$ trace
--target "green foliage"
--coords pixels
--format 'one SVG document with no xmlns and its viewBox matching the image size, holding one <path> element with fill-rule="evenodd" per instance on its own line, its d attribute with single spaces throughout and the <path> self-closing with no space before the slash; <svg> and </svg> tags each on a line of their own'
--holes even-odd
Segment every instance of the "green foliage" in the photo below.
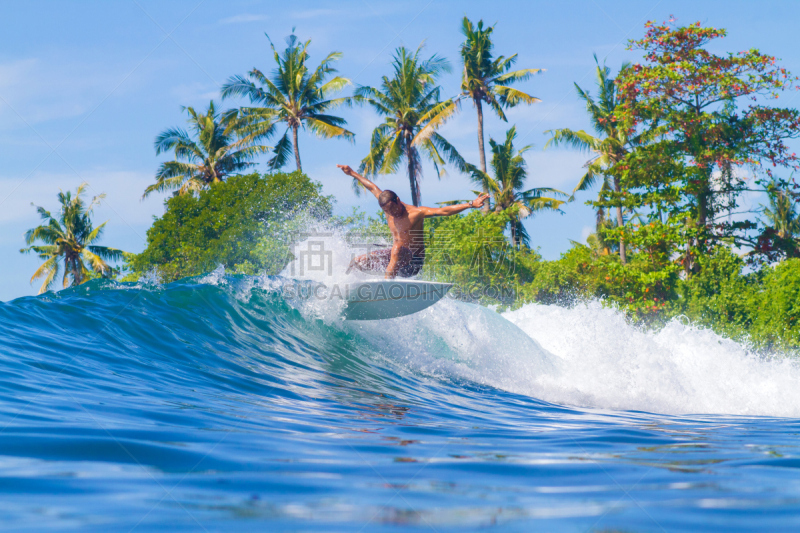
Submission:
<svg viewBox="0 0 800 533">
<path fill-rule="evenodd" d="M 211 271 L 220 265 L 239 273 L 254 274 L 263 272 L 277 274 L 289 260 L 292 235 L 300 229 L 301 217 L 308 215 L 316 217 L 330 216 L 331 199 L 321 195 L 321 185 L 298 172 L 288 174 L 280 173 L 264 175 L 254 174 L 232 177 L 226 182 L 195 195 L 175 196 L 166 201 L 166 213 L 154 222 L 147 234 L 148 247 L 128 262 L 134 272 L 141 274 L 156 268 L 164 281 L 170 281 Z"/>
<path fill-rule="evenodd" d="M 566 145 L 584 151 L 591 152 L 592 156 L 585 164 L 587 170 L 573 190 L 573 196 L 576 192 L 590 190 L 597 181 L 601 179 L 600 202 L 588 202 L 597 209 L 596 224 L 598 230 L 609 223 L 605 213 L 610 205 L 602 201 L 608 192 L 621 193 L 620 177 L 614 173 L 613 168 L 631 151 L 649 140 L 651 136 L 646 133 L 630 136 L 625 128 L 621 127 L 616 113 L 621 101 L 616 89 L 615 79 L 611 77 L 611 69 L 604 65 L 601 67 L 598 62 L 596 69 L 597 89 L 596 98 L 575 83 L 575 88 L 580 99 L 585 103 L 588 116 L 597 135 L 592 135 L 583 130 L 576 131 L 568 128 L 557 129 L 550 132 L 553 136 L 544 147 Z M 616 212 L 616 225 L 621 226 L 625 223 L 623 206 L 619 203 L 613 206 Z M 621 262 L 625 264 L 627 260 L 624 240 L 617 243 Z M 622 67 L 623 71 L 629 66 L 626 62 Z"/>
<path fill-rule="evenodd" d="M 174 128 L 166 130 L 157 136 L 155 146 L 157 154 L 173 150 L 177 159 L 162 164 L 156 175 L 156 183 L 145 188 L 144 198 L 154 191 L 176 190 L 179 195 L 198 191 L 221 182 L 230 174 L 255 166 L 254 158 L 268 151 L 268 147 L 257 143 L 270 134 L 270 128 L 244 120 L 236 111 L 229 111 L 223 114 L 217 113 L 213 100 L 205 114 L 198 113 L 191 107 L 183 108 L 189 116 L 189 123 L 194 134 L 195 140 L 184 129 Z"/>
<path fill-rule="evenodd" d="M 95 196 L 87 206 L 82 197 L 88 184 L 82 183 L 77 189 L 73 197 L 70 191 L 58 193 L 58 199 L 61 206 L 60 212 L 55 216 L 42 207 L 37 207 L 37 211 L 45 223 L 27 231 L 25 237 L 26 242 L 29 246 L 20 250 L 21 253 L 35 252 L 44 262 L 33 274 L 31 281 L 45 277 L 38 294 L 43 293 L 53 286 L 58 275 L 63 271 L 62 287 L 67 287 L 81 284 L 95 277 L 110 277 L 115 272 L 105 261 L 123 259 L 124 251 L 94 244 L 102 235 L 106 221 L 95 228 L 91 219 L 93 208 L 105 195 Z M 44 244 L 33 244 L 38 241 Z"/>
<path fill-rule="evenodd" d="M 725 246 L 719 246 L 711 253 L 700 258 L 700 272 L 688 281 L 681 284 L 680 291 L 681 301 L 675 302 L 673 313 L 681 312 L 696 323 L 713 329 L 719 333 L 732 338 L 743 338 L 748 334 L 752 324 L 754 306 L 758 301 L 759 280 L 757 275 L 743 275 L 744 261 Z"/>
<path fill-rule="evenodd" d="M 701 27 L 700 23 L 676 28 L 671 22 L 660 25 L 648 23 L 645 37 L 630 43 L 630 48 L 644 52 L 644 62 L 623 69 L 616 80 L 621 102 L 615 115 L 622 129 L 631 134 L 638 131 L 651 135 L 654 141 L 631 152 L 611 171 L 620 179 L 623 190 L 606 192 L 604 204 L 647 209 L 650 216 L 685 229 L 673 252 L 683 253 L 682 260 L 687 276 L 699 272 L 701 257 L 722 243 L 750 246 L 757 244 L 748 233 L 757 226 L 753 220 L 733 222 L 725 220 L 725 215 L 736 210 L 742 194 L 751 188 L 738 168 L 748 165 L 770 175 L 774 166 L 797 168 L 800 160 L 786 142 L 800 135 L 800 110 L 765 106 L 760 98 L 776 97 L 796 80 L 770 56 L 753 49 L 736 53 L 713 53 L 706 45 L 725 36 L 725 30 Z"/>
<path fill-rule="evenodd" d="M 467 215 L 428 219 L 426 223 L 426 260 L 423 275 L 429 279 L 437 279 L 455 283 L 457 287 L 455 293 L 465 299 L 491 303 L 512 304 L 522 285 L 533 280 L 541 258 L 538 253 L 524 246 L 518 249 L 512 246 L 504 232 L 512 218 L 505 212 L 482 213 L 475 211 Z"/>
<path fill-rule="evenodd" d="M 632 254 L 627 265 L 622 265 L 618 256 L 596 252 L 587 246 L 576 243 L 570 250 L 563 254 L 560 260 L 542 263 L 535 279 L 524 290 L 524 300 L 546 303 L 569 304 L 579 299 L 599 298 L 628 312 L 634 319 L 650 319 L 659 314 L 675 296 L 678 279 L 676 269 L 653 264 L 646 252 Z"/>
<path fill-rule="evenodd" d="M 461 46 L 460 53 L 463 66 L 461 88 L 463 96 L 472 99 L 477 111 L 480 164 L 480 171 L 486 172 L 485 150 L 483 132 L 483 118 L 482 103 L 486 102 L 489 106 L 502 121 L 508 121 L 502 108 L 512 108 L 520 103 L 533 104 L 541 100 L 510 86 L 519 82 L 525 81 L 543 69 L 523 69 L 514 71 L 510 71 L 517 59 L 517 53 L 508 57 L 500 56 L 495 59 L 492 54 L 494 45 L 492 38 L 494 26 L 484 28 L 482 19 L 475 25 L 465 16 L 462 20 L 462 33 L 466 39 Z"/>
<path fill-rule="evenodd" d="M 255 107 L 245 107 L 240 110 L 241 115 L 251 125 L 272 132 L 276 124 L 283 123 L 288 127 L 274 148 L 274 156 L 269 162 L 270 171 L 278 170 L 286 164 L 293 146 L 297 171 L 302 171 L 298 142 L 298 129 L 303 125 L 320 138 L 345 138 L 353 142 L 354 134 L 344 128 L 346 121 L 342 118 L 328 113 L 340 105 L 350 105 L 353 100 L 349 97 L 330 99 L 331 95 L 341 90 L 351 81 L 338 75 L 326 81 L 328 76 L 337 72 L 333 65 L 343 55 L 338 52 L 331 52 L 313 72 L 307 64 L 310 56 L 307 51 L 311 41 L 300 42 L 294 34 L 287 39 L 287 46 L 282 55 L 270 44 L 277 67 L 269 77 L 257 69 L 253 69 L 245 76 L 233 76 L 222 88 L 222 97 L 247 96 Z M 294 139 L 288 139 L 290 130 Z"/>
<path fill-rule="evenodd" d="M 369 154 L 361 162 L 360 171 L 370 175 L 395 173 L 404 161 L 410 186 L 412 202 L 415 206 L 421 205 L 420 179 L 422 174 L 422 156 L 432 161 L 439 177 L 444 173 L 443 167 L 448 161 L 462 171 L 466 163 L 454 147 L 436 131 L 457 112 L 457 102 L 452 99 L 441 101 L 440 96 L 441 88 L 436 84 L 441 74 L 450 70 L 447 60 L 436 55 L 426 59 L 420 58 L 421 48 L 413 52 L 402 46 L 395 51 L 392 77 L 383 76 L 380 89 L 364 86 L 358 88 L 356 94 L 358 101 L 369 105 L 383 118 L 383 122 L 373 131 Z"/>
<path fill-rule="evenodd" d="M 517 150 L 513 143 L 516 137 L 516 127 L 512 126 L 507 132 L 505 142 L 501 144 L 489 139 L 492 155 L 491 165 L 495 178 L 473 165 L 467 163 L 466 168 L 472 175 L 472 181 L 480 186 L 494 197 L 494 207 L 496 211 L 505 211 L 510 219 L 508 224 L 511 232 L 511 242 L 516 248 L 522 244 L 529 245 L 529 237 L 522 223 L 523 219 L 537 212 L 547 210 L 558 210 L 565 202 L 554 197 L 559 196 L 563 197 L 567 195 L 561 191 L 547 187 L 522 190 L 527 177 L 527 167 L 523 154 L 533 147 L 529 145 Z M 553 197 L 543 196 L 550 193 Z"/>
<path fill-rule="evenodd" d="M 758 300 L 758 305 L 753 321 L 752 336 L 755 341 L 769 346 L 774 345 L 781 347 L 800 347 L 800 280 L 800 259 L 788 259 L 767 271 L 764 277 L 763 290 Z"/>
</svg>

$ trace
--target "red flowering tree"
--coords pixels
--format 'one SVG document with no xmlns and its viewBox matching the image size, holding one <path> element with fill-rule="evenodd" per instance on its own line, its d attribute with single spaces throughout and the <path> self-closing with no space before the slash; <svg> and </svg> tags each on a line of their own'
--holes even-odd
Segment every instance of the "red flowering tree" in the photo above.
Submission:
<svg viewBox="0 0 800 533">
<path fill-rule="evenodd" d="M 695 25 L 676 27 L 672 20 L 659 26 L 649 21 L 644 38 L 630 42 L 629 49 L 644 51 L 644 63 L 632 65 L 620 72 L 617 82 L 622 104 L 618 109 L 618 118 L 631 135 L 638 131 L 648 131 L 659 140 L 632 152 L 615 170 L 629 190 L 619 194 L 609 194 L 605 200 L 606 205 L 626 205 L 632 208 L 646 208 L 653 221 L 681 228 L 681 242 L 674 243 L 685 251 L 682 257 L 687 274 L 697 270 L 696 258 L 722 240 L 752 246 L 755 241 L 749 233 L 756 225 L 751 221 L 731 221 L 727 215 L 736 208 L 742 192 L 762 188 L 754 175 L 772 177 L 773 167 L 800 168 L 798 157 L 788 146 L 787 139 L 800 137 L 800 111 L 766 105 L 767 101 L 776 99 L 798 79 L 777 64 L 776 58 L 754 49 L 734 53 L 716 54 L 705 48 L 711 42 L 725 37 L 725 30 Z M 631 228 L 622 228 L 619 237 L 637 240 Z"/>
</svg>

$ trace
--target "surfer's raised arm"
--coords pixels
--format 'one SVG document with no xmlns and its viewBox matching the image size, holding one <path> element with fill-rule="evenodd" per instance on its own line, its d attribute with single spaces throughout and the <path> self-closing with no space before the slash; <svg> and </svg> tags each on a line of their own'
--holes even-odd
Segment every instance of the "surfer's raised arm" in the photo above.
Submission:
<svg viewBox="0 0 800 533">
<path fill-rule="evenodd" d="M 341 169 L 345 174 L 354 178 L 360 183 L 377 198 L 381 194 L 382 190 L 376 186 L 373 182 L 355 172 L 350 166 L 346 165 L 341 165 L 337 164 L 337 167 Z"/>
<path fill-rule="evenodd" d="M 485 200 L 489 198 L 489 194 L 485 193 L 478 196 L 475 200 L 465 203 L 436 208 L 420 206 L 419 209 L 425 217 L 444 216 L 448 216 L 456 214 L 470 208 L 479 208 L 483 206 Z"/>
</svg>

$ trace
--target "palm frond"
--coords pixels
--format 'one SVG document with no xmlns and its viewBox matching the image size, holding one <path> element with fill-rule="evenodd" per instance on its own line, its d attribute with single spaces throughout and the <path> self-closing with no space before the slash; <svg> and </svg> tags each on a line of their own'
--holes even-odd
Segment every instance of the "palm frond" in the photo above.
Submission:
<svg viewBox="0 0 800 533">
<path fill-rule="evenodd" d="M 324 97 L 326 97 L 330 94 L 337 93 L 352 83 L 350 80 L 346 78 L 337 76 L 324 83 L 319 89 L 319 93 Z M 340 103 L 346 103 L 350 98 L 342 98 Z"/>
<path fill-rule="evenodd" d="M 335 122 L 344 121 L 338 117 L 332 117 L 324 115 L 314 115 L 316 116 L 306 118 L 305 121 L 313 133 L 322 138 L 330 138 L 343 137 L 354 143 L 355 134 L 336 124 Z"/>
<path fill-rule="evenodd" d="M 285 165 L 293 155 L 293 148 L 291 139 L 289 137 L 289 130 L 288 128 L 284 134 L 275 146 L 273 150 L 274 155 L 268 162 L 268 167 L 271 172 L 277 171 Z"/>
<path fill-rule="evenodd" d="M 545 69 L 523 69 L 506 73 L 494 78 L 494 82 L 501 84 L 521 82 L 526 81 L 536 74 L 547 71 Z"/>
<path fill-rule="evenodd" d="M 443 125 L 458 112 L 459 106 L 458 101 L 449 100 L 434 106 L 419 118 L 419 123 L 424 125 L 410 143 L 414 146 L 431 137 L 431 135 Z"/>
<path fill-rule="evenodd" d="M 531 104 L 540 102 L 541 100 L 517 89 L 507 86 L 499 85 L 495 85 L 494 90 L 499 96 L 498 100 L 503 106 L 513 107 L 521 103 Z"/>
<path fill-rule="evenodd" d="M 34 273 L 30 281 L 31 285 L 36 280 L 42 277 L 45 278 L 37 294 L 41 294 L 47 291 L 53 284 L 55 279 L 59 273 L 60 269 L 59 256 L 54 256 L 45 261 Z"/>
<path fill-rule="evenodd" d="M 445 159 L 457 169 L 461 172 L 465 172 L 467 163 L 454 146 L 441 135 L 437 133 L 433 133 L 430 138 L 431 141 L 442 154 L 444 154 Z"/>
</svg>

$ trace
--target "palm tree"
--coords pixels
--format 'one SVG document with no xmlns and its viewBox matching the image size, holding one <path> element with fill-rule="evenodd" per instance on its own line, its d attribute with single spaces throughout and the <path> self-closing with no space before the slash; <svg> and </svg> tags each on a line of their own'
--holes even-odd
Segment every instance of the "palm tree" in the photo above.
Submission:
<svg viewBox="0 0 800 533">
<path fill-rule="evenodd" d="M 462 32 L 466 39 L 461 46 L 461 56 L 463 65 L 462 82 L 461 87 L 463 96 L 471 98 L 477 111 L 478 121 L 478 135 L 480 162 L 480 170 L 487 172 L 484 140 L 482 103 L 486 102 L 503 121 L 508 121 L 502 109 L 513 107 L 520 103 L 533 104 L 541 100 L 509 86 L 515 83 L 526 80 L 543 69 L 525 69 L 508 72 L 517 59 L 517 53 L 507 58 L 503 56 L 493 59 L 492 54 L 493 44 L 491 37 L 495 26 L 484 28 L 482 19 L 475 28 L 468 18 L 464 17 L 462 21 Z"/>
<path fill-rule="evenodd" d="M 494 199 L 494 210 L 498 212 L 505 211 L 512 217 L 509 225 L 512 243 L 516 247 L 529 244 L 529 237 L 521 221 L 536 212 L 546 210 L 558 210 L 565 202 L 549 195 L 565 197 L 565 193 L 556 189 L 544 187 L 521 190 L 527 177 L 527 168 L 523 154 L 532 148 L 531 144 L 516 151 L 513 144 L 516 137 L 516 127 L 514 126 L 507 131 L 505 143 L 499 144 L 490 138 L 489 142 L 492 154 L 491 165 L 494 178 L 473 165 L 466 165 L 474 182 L 490 192 Z"/>
<path fill-rule="evenodd" d="M 156 183 L 146 188 L 143 197 L 147 197 L 151 192 L 178 189 L 177 194 L 184 194 L 200 190 L 221 182 L 229 175 L 255 165 L 252 160 L 258 155 L 269 151 L 269 147 L 257 143 L 271 133 L 268 125 L 253 122 L 242 116 L 235 110 L 218 114 L 212 100 L 205 115 L 198 113 L 191 107 L 181 108 L 189 114 L 189 123 L 196 139 L 181 128 L 173 128 L 163 131 L 155 140 L 156 154 L 174 150 L 176 160 L 162 163 L 156 175 Z"/>
<path fill-rule="evenodd" d="M 354 134 L 344 128 L 346 120 L 326 113 L 340 105 L 351 105 L 352 97 L 328 99 L 329 95 L 339 91 L 351 82 L 347 78 L 336 76 L 326 82 L 328 76 L 337 72 L 332 66 L 333 62 L 341 58 L 342 54 L 338 52 L 330 53 L 312 73 L 306 64 L 309 58 L 307 50 L 311 40 L 301 43 L 294 34 L 287 38 L 287 47 L 281 56 L 270 41 L 277 68 L 269 78 L 255 68 L 245 76 L 233 76 L 222 88 L 222 97 L 247 96 L 252 104 L 257 104 L 261 107 L 242 108 L 242 113 L 256 121 L 266 124 L 285 123 L 288 128 L 275 147 L 274 156 L 269 162 L 270 170 L 276 170 L 285 165 L 293 148 L 297 170 L 302 171 L 298 140 L 298 131 L 301 126 L 306 126 L 320 138 L 345 138 L 353 142 Z M 292 133 L 292 142 L 288 137 L 290 129 Z"/>
<path fill-rule="evenodd" d="M 626 156 L 631 149 L 647 140 L 643 135 L 629 137 L 624 129 L 618 124 L 615 112 L 621 102 L 617 95 L 614 79 L 610 77 L 610 70 L 605 64 L 601 67 L 598 62 L 596 71 L 598 90 L 597 101 L 588 93 L 575 84 L 579 97 L 585 102 L 594 130 L 598 135 L 594 136 L 582 130 L 576 131 L 567 128 L 548 131 L 552 136 L 545 146 L 566 144 L 575 148 L 592 152 L 593 156 L 586 164 L 587 171 L 574 189 L 573 193 L 590 189 L 598 180 L 602 180 L 600 198 L 609 190 L 621 193 L 619 177 L 610 175 L 609 170 Z M 622 265 L 627 263 L 625 242 L 621 241 L 619 247 L 619 254 Z M 623 210 L 621 206 L 616 206 L 616 222 L 618 226 L 624 225 Z M 605 211 L 599 207 L 597 216 L 598 227 L 605 218 Z M 628 67 L 627 62 L 622 68 Z"/>
<path fill-rule="evenodd" d="M 51 288 L 63 267 L 63 287 L 82 284 L 91 278 L 90 270 L 104 277 L 110 276 L 112 270 L 105 260 L 120 260 L 124 254 L 121 250 L 93 244 L 101 237 L 106 221 L 94 229 L 91 218 L 93 208 L 105 195 L 95 196 L 87 207 L 81 197 L 88 185 L 84 182 L 77 188 L 74 198 L 70 192 L 59 192 L 58 197 L 62 210 L 56 217 L 42 207 L 37 207 L 38 212 L 45 223 L 27 231 L 25 235 L 26 242 L 29 246 L 20 250 L 21 253 L 35 252 L 45 262 L 32 274 L 31 283 L 44 276 L 44 281 L 39 291 L 39 295 Z M 43 244 L 32 244 L 40 240 Z"/>
<path fill-rule="evenodd" d="M 800 235 L 800 218 L 795 208 L 795 200 L 785 191 L 781 189 L 774 183 L 767 189 L 768 193 L 769 206 L 763 206 L 763 212 L 778 235 L 783 239 L 793 239 L 796 235 Z"/>
<path fill-rule="evenodd" d="M 421 159 L 423 155 L 433 162 L 437 174 L 440 178 L 444 173 L 445 158 L 460 170 L 465 169 L 465 162 L 454 147 L 436 131 L 458 110 L 458 103 L 452 99 L 440 101 L 440 88 L 436 83 L 441 74 L 451 70 L 446 59 L 434 55 L 427 59 L 420 59 L 421 45 L 414 53 L 402 46 L 396 50 L 392 64 L 394 71 L 392 77 L 383 76 L 380 89 L 365 86 L 359 87 L 356 91 L 358 101 L 367 103 L 383 117 L 383 122 L 373 131 L 369 154 L 361 163 L 360 170 L 369 175 L 394 173 L 405 160 L 413 204 L 418 207 L 421 201 L 420 180 L 422 174 Z"/>
</svg>

